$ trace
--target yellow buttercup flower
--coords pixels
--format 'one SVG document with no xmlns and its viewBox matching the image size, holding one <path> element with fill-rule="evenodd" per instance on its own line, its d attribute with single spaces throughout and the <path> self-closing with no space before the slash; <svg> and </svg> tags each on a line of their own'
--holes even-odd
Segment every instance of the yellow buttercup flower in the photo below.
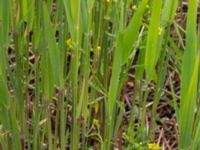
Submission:
<svg viewBox="0 0 200 150">
<path fill-rule="evenodd" d="M 158 29 L 158 35 L 161 35 L 163 31 L 163 30 L 160 26 Z"/>
<path fill-rule="evenodd" d="M 93 124 L 92 122 L 93 126 L 97 126 L 95 127 L 99 126 L 99 120 L 97 119 L 93 119 Z"/>
<path fill-rule="evenodd" d="M 136 4 L 135 6 L 134 4 L 132 7 L 133 10 L 136 10 L 137 8 Z"/>
<path fill-rule="evenodd" d="M 149 143 L 148 145 L 148 149 L 151 150 L 161 150 L 161 146 L 160 148 L 159 144 L 153 143 Z"/>
<path fill-rule="evenodd" d="M 73 48 L 71 38 L 70 38 L 66 40 L 67 47 L 71 49 Z"/>
</svg>

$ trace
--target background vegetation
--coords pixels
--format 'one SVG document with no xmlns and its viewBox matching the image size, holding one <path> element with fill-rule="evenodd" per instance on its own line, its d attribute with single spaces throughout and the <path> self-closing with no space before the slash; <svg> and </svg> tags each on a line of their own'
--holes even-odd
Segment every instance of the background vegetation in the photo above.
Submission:
<svg viewBox="0 0 200 150">
<path fill-rule="evenodd" d="M 200 12 L 198 0 L 76 0 L 0 0 L 0 149 L 7 150 L 21 150 L 26 149 L 30 150 L 47 149 L 51 150 L 60 149 L 83 150 L 90 149 L 107 150 L 111 149 L 120 150 L 149 149 L 153 150 L 164 149 L 196 150 L 200 149 L 200 46 Z"/>
</svg>

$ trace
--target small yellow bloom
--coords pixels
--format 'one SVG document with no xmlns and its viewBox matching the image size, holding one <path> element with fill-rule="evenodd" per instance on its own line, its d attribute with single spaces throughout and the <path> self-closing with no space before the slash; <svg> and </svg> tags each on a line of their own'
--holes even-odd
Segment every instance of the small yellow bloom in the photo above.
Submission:
<svg viewBox="0 0 200 150">
<path fill-rule="evenodd" d="M 148 145 L 148 149 L 151 150 L 161 150 L 161 146 L 160 148 L 159 144 L 153 143 L 149 143 Z"/>
<path fill-rule="evenodd" d="M 97 50 L 98 52 L 102 49 L 101 48 L 100 46 L 97 46 Z"/>
<path fill-rule="evenodd" d="M 71 49 L 73 48 L 71 38 L 70 38 L 66 40 L 67 47 Z"/>
<path fill-rule="evenodd" d="M 95 127 L 99 126 L 99 120 L 97 119 L 93 119 L 93 126 L 97 126 Z"/>
<path fill-rule="evenodd" d="M 158 29 L 158 35 L 161 35 L 163 31 L 163 30 L 160 26 Z"/>
<path fill-rule="evenodd" d="M 94 107 L 95 113 L 98 113 L 99 107 L 99 103 L 97 103 L 99 102 L 95 103 Z"/>
<path fill-rule="evenodd" d="M 109 1 L 111 0 L 106 0 L 107 3 L 111 2 Z"/>
<path fill-rule="evenodd" d="M 137 7 L 136 5 L 133 5 L 132 8 L 134 11 L 138 8 Z"/>
<path fill-rule="evenodd" d="M 149 7 L 148 3 L 146 6 L 147 10 Z"/>
</svg>

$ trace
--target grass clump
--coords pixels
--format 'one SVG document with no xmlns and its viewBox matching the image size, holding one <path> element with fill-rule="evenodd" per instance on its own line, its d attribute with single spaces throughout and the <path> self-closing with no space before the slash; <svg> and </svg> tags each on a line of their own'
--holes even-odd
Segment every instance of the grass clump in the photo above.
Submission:
<svg viewBox="0 0 200 150">
<path fill-rule="evenodd" d="M 0 149 L 6 150 L 41 149 L 59 149 L 63 150 L 68 149 L 74 150 L 99 149 L 103 150 L 118 149 L 128 150 L 133 149 L 173 149 L 196 150 L 200 149 L 199 91 L 200 59 L 199 5 L 197 0 L 182 1 L 174 0 L 60 0 L 47 0 L 43 1 L 35 0 L 0 0 Z"/>
</svg>

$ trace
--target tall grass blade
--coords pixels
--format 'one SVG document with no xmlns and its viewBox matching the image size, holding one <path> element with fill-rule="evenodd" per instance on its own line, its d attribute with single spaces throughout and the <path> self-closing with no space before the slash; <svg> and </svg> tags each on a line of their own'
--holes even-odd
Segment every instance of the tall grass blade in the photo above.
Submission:
<svg viewBox="0 0 200 150">
<path fill-rule="evenodd" d="M 179 148 L 182 149 L 189 149 L 189 147 L 191 143 L 192 138 L 192 134 L 194 119 L 195 112 L 194 110 L 196 106 L 197 82 L 198 72 L 195 64 L 198 62 L 193 61 L 196 59 L 197 51 L 197 35 L 196 28 L 197 22 L 196 24 L 197 14 L 197 1 L 195 0 L 189 0 L 189 5 L 187 22 L 186 37 L 186 49 L 184 53 L 183 61 L 182 66 L 182 71 L 181 75 L 182 79 L 181 90 L 181 97 L 179 115 L 179 121 L 178 119 L 180 135 L 179 140 Z"/>
<path fill-rule="evenodd" d="M 155 72 L 155 68 L 157 61 L 158 56 L 156 55 L 160 54 L 159 49 L 157 49 L 158 39 L 159 39 L 159 35 L 160 19 L 162 4 L 162 0 L 154 0 L 153 2 L 152 11 L 149 28 L 148 30 L 147 41 L 145 56 L 145 62 L 146 78 L 148 82 L 153 79 L 153 76 Z"/>
</svg>

